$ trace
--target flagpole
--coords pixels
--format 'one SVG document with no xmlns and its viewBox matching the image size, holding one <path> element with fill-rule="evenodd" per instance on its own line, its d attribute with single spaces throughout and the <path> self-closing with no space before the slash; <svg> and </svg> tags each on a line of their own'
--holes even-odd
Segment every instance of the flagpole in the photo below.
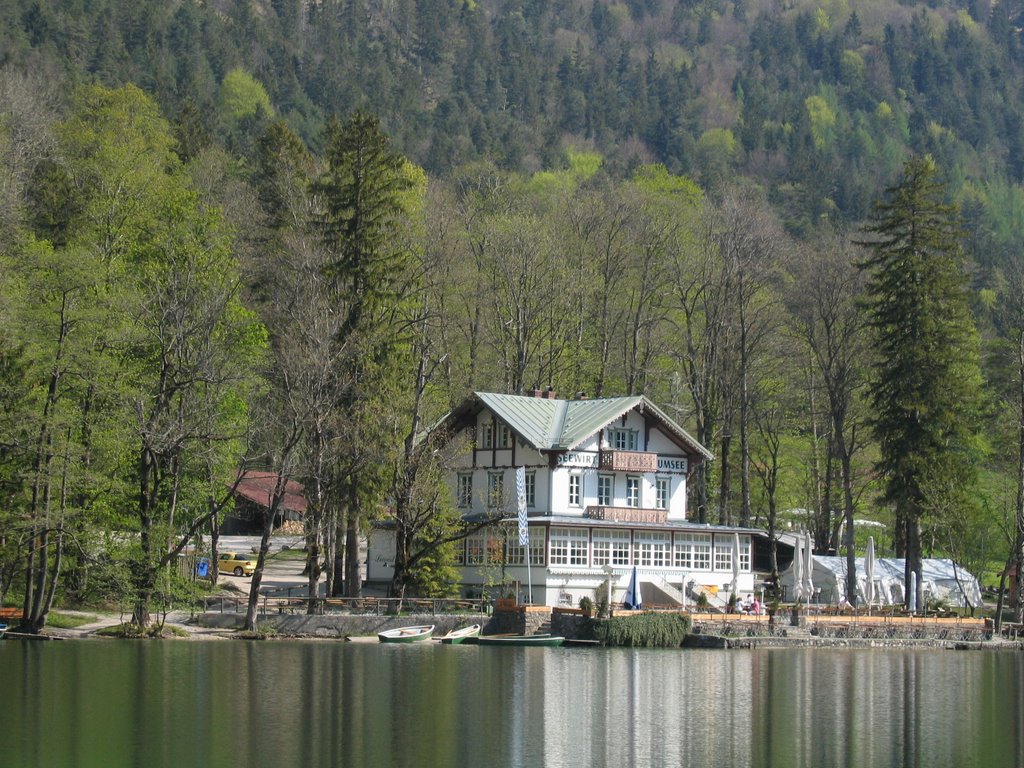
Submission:
<svg viewBox="0 0 1024 768">
<path fill-rule="evenodd" d="M 517 504 L 518 508 L 518 539 L 520 547 L 524 547 L 528 578 L 528 603 L 533 604 L 532 587 L 532 569 L 528 522 L 528 508 L 526 496 L 526 472 L 525 467 L 517 467 L 516 472 Z"/>
</svg>

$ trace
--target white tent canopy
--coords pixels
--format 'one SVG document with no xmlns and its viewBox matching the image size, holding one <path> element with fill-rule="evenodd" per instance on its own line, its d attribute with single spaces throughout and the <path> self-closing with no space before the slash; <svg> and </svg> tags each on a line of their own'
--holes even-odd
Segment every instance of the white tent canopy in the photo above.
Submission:
<svg viewBox="0 0 1024 768">
<path fill-rule="evenodd" d="M 950 606 L 963 607 L 967 605 L 980 606 L 982 601 L 980 587 L 975 577 L 950 559 L 923 559 L 922 564 L 922 578 L 925 600 L 941 600 Z M 839 604 L 846 596 L 846 558 L 814 555 L 812 571 L 814 594 L 810 601 L 825 604 Z M 904 560 L 892 558 L 875 559 L 873 605 L 903 604 L 904 600 Z M 796 594 L 798 574 L 792 566 L 779 577 L 785 600 L 792 600 Z M 865 605 L 865 558 L 856 558 L 857 604 Z"/>
</svg>

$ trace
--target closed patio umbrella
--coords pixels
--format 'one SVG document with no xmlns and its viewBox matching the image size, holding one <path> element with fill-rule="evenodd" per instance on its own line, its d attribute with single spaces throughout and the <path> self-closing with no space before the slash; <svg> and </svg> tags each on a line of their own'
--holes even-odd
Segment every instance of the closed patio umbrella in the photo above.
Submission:
<svg viewBox="0 0 1024 768">
<path fill-rule="evenodd" d="M 740 571 L 740 567 L 739 563 L 740 557 L 740 545 L 738 533 L 734 533 L 733 549 L 732 556 L 732 573 L 733 577 L 732 586 L 732 595 L 738 595 L 738 582 Z"/>
<path fill-rule="evenodd" d="M 803 574 L 802 540 L 798 536 L 794 551 L 794 555 L 791 567 L 793 573 L 794 591 L 794 602 L 802 602 L 804 585 Z"/>
<path fill-rule="evenodd" d="M 805 559 L 803 571 L 804 581 L 804 592 L 808 603 L 810 603 L 814 594 L 813 571 L 813 546 L 810 532 L 808 530 L 805 534 L 805 548 L 804 555 Z"/>
<path fill-rule="evenodd" d="M 638 610 L 642 608 L 642 598 L 638 580 L 636 565 L 633 569 L 630 582 L 623 603 L 625 609 Z"/>
<path fill-rule="evenodd" d="M 869 610 L 875 598 L 874 578 L 875 570 L 875 550 L 873 536 L 868 539 L 867 549 L 864 563 L 865 573 L 865 580 L 864 597 Z"/>
</svg>

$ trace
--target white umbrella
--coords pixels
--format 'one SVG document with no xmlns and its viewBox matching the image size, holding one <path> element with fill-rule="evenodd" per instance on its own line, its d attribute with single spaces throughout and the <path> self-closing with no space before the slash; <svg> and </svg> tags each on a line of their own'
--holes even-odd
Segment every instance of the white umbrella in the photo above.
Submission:
<svg viewBox="0 0 1024 768">
<path fill-rule="evenodd" d="M 814 594 L 813 575 L 813 546 L 810 532 L 808 530 L 805 534 L 805 550 L 804 554 L 805 558 L 804 571 L 804 592 L 809 604 Z"/>
<path fill-rule="evenodd" d="M 794 601 L 799 603 L 803 596 L 803 568 L 802 541 L 798 538 L 795 545 L 793 561 L 791 567 L 793 573 L 794 587 Z"/>
<path fill-rule="evenodd" d="M 740 571 L 739 561 L 740 559 L 740 545 L 738 533 L 734 533 L 733 549 L 732 556 L 732 570 L 733 574 L 732 589 L 732 594 L 738 594 L 738 583 Z"/>
<path fill-rule="evenodd" d="M 864 595 L 867 606 L 870 609 L 875 597 L 874 581 L 875 561 L 875 550 L 873 536 L 869 536 L 866 554 L 864 562 L 865 574 L 865 584 Z"/>
<path fill-rule="evenodd" d="M 624 608 L 631 610 L 640 610 L 642 607 L 642 599 L 636 566 L 634 565 L 629 585 L 624 600 Z"/>
<path fill-rule="evenodd" d="M 910 613 L 916 613 L 917 609 L 917 573 L 912 571 L 910 575 L 910 581 L 908 597 L 908 608 Z"/>
</svg>

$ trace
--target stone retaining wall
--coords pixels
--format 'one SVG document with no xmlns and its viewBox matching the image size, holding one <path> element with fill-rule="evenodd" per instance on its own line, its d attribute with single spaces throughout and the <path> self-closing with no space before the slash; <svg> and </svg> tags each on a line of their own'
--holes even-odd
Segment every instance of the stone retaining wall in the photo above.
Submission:
<svg viewBox="0 0 1024 768">
<path fill-rule="evenodd" d="M 886 647 L 1021 647 L 1024 643 L 1010 643 L 993 637 L 991 630 L 971 624 L 907 625 L 888 623 L 830 624 L 824 623 L 801 627 L 790 626 L 788 622 L 744 622 L 703 619 L 698 613 L 693 618 L 692 630 L 684 645 L 690 647 L 740 648 L 785 646 Z M 542 631 L 576 640 L 585 634 L 586 619 L 577 611 L 520 606 L 514 609 L 487 614 L 403 615 L 325 615 L 315 616 L 282 614 L 260 615 L 257 626 L 275 629 L 277 633 L 289 636 L 343 638 L 347 636 L 372 636 L 389 629 L 418 624 L 435 624 L 435 637 L 454 629 L 474 623 L 482 624 L 482 634 L 535 634 Z M 230 629 L 240 629 L 244 620 L 243 613 L 206 613 L 195 619 L 200 625 Z"/>
<path fill-rule="evenodd" d="M 405 626 L 429 624 L 435 625 L 434 636 L 441 636 L 453 629 L 480 622 L 486 635 L 501 631 L 488 615 L 479 614 L 376 616 L 372 615 L 302 615 L 272 614 L 259 616 L 257 622 L 258 628 L 270 628 L 284 636 L 342 638 L 349 636 L 373 636 L 380 632 Z M 244 622 L 245 615 L 241 613 L 206 613 L 196 618 L 196 622 L 203 626 L 230 629 L 240 629 Z"/>
</svg>

